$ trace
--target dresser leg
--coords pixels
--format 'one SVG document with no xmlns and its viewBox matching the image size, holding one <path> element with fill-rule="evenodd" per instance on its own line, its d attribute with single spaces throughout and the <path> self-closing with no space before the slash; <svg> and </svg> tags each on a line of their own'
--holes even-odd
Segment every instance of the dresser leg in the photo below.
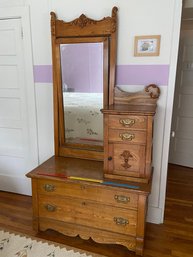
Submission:
<svg viewBox="0 0 193 257">
<path fill-rule="evenodd" d="M 140 237 L 136 238 L 136 254 L 142 256 L 143 256 L 143 251 L 144 243 L 144 239 L 142 238 L 138 238 Z"/>
<path fill-rule="evenodd" d="M 39 231 L 39 222 L 38 218 L 33 218 L 33 222 L 32 227 L 33 225 L 33 229 L 37 234 Z"/>
</svg>

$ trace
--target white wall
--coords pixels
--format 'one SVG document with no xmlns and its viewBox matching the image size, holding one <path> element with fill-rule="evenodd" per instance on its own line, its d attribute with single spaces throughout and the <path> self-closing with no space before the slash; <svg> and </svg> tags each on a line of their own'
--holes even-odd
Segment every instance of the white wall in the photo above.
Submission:
<svg viewBox="0 0 193 257">
<path fill-rule="evenodd" d="M 162 162 L 163 147 L 167 151 L 167 144 L 163 146 L 165 133 L 168 135 L 170 126 L 170 116 L 167 117 L 167 108 L 173 107 L 168 105 L 168 90 L 171 86 L 171 92 L 169 96 L 173 97 L 175 68 L 176 61 L 174 52 L 172 56 L 172 47 L 176 47 L 175 52 L 177 49 L 179 24 L 175 22 L 180 19 L 180 11 L 176 18 L 176 4 L 179 11 L 181 5 L 181 0 L 107 0 L 40 0 L 27 0 L 23 3 L 30 6 L 31 26 L 32 35 L 33 57 L 34 65 L 51 65 L 51 60 L 50 11 L 56 11 L 58 18 L 68 21 L 78 17 L 82 13 L 94 19 L 99 19 L 105 16 L 111 15 L 111 10 L 113 6 L 118 6 L 118 42 L 117 65 L 140 64 L 156 64 L 172 65 L 169 81 L 169 85 L 159 85 L 161 89 L 161 96 L 158 102 L 158 110 L 155 118 L 154 141 L 154 174 L 152 192 L 150 198 L 148 220 L 157 223 L 162 222 L 165 196 L 165 185 L 167 169 L 167 165 L 164 166 Z M 53 116 L 52 93 L 52 84 L 40 83 L 36 83 L 35 87 L 36 89 L 37 111 L 38 129 L 40 162 L 44 161 L 54 153 L 53 142 Z M 134 36 L 139 35 L 157 35 L 161 34 L 161 43 L 160 56 L 154 57 L 134 57 Z M 129 85 L 123 87 L 127 90 L 141 89 L 143 86 Z M 171 39 L 174 35 L 175 30 L 175 42 Z M 167 162 L 167 153 L 165 153 L 165 162 Z M 173 98 L 170 101 L 172 104 Z M 164 123 L 167 119 L 167 124 Z"/>
<path fill-rule="evenodd" d="M 58 17 L 59 18 L 68 21 L 77 17 L 83 13 L 94 19 L 99 19 L 105 16 L 111 15 L 111 10 L 113 6 L 117 6 L 119 10 L 118 11 L 118 47 L 117 64 L 148 64 L 152 63 L 155 64 L 169 64 L 170 62 L 171 41 L 173 25 L 174 6 L 175 0 L 166 1 L 168 0 L 127 0 L 129 1 L 121 0 L 105 0 L 107 1 L 99 0 L 75 0 L 26 0 L 26 3 L 30 5 L 31 13 L 32 38 L 34 53 L 34 64 L 50 64 L 51 62 L 50 22 L 49 24 L 50 16 L 50 11 L 55 11 Z M 133 56 L 133 43 L 135 35 L 153 35 L 155 34 L 161 34 L 161 53 L 159 57 L 144 57 L 142 58 Z"/>
</svg>

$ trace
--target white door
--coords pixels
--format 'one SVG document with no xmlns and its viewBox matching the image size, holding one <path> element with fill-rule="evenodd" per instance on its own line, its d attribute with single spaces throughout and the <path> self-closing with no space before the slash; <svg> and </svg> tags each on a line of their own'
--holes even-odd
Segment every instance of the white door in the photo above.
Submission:
<svg viewBox="0 0 193 257">
<path fill-rule="evenodd" d="M 38 164 L 38 159 L 36 144 L 32 148 L 31 140 L 37 140 L 37 137 L 31 138 L 31 127 L 36 126 L 35 122 L 32 122 L 31 118 L 35 108 L 31 109 L 30 102 L 27 95 L 27 76 L 25 72 L 22 29 L 21 24 L 21 18 L 16 19 L 4 19 L 0 20 L 0 190 L 14 192 L 24 194 L 31 194 L 30 181 L 24 175 Z"/>
<path fill-rule="evenodd" d="M 172 118 L 171 140 L 170 147 L 169 162 L 180 165 L 189 167 L 193 167 L 193 31 L 182 31 L 180 42 L 180 47 L 178 61 L 178 66 L 176 80 L 176 84 L 174 104 L 173 119 Z"/>
</svg>

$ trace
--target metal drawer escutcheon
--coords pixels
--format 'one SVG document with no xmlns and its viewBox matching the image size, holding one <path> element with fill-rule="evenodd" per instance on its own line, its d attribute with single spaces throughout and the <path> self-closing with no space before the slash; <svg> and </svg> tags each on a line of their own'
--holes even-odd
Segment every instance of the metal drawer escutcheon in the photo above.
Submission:
<svg viewBox="0 0 193 257">
<path fill-rule="evenodd" d="M 57 207 L 53 205 L 49 204 L 47 204 L 44 206 L 47 211 L 52 212 L 56 211 L 56 209 Z"/>
<path fill-rule="evenodd" d="M 129 224 L 129 221 L 128 220 L 121 217 L 114 217 L 114 222 L 118 225 L 127 226 L 125 225 Z"/>
<path fill-rule="evenodd" d="M 119 119 L 120 124 L 121 124 L 125 127 L 130 127 L 134 125 L 135 123 L 135 119 L 131 119 L 127 118 L 129 119 Z"/>
<path fill-rule="evenodd" d="M 117 202 L 123 203 L 127 203 L 130 202 L 130 197 L 129 197 L 122 195 L 115 195 L 114 198 Z"/>
<path fill-rule="evenodd" d="M 57 207 L 54 205 L 47 203 L 49 204 L 44 205 L 45 209 L 50 212 L 52 212 L 56 211 Z"/>
<path fill-rule="evenodd" d="M 135 137 L 135 135 L 130 133 L 120 133 L 119 136 L 122 140 L 132 141 Z"/>
<path fill-rule="evenodd" d="M 44 187 L 45 191 L 49 192 L 53 192 L 55 189 L 55 185 L 51 184 L 45 184 Z"/>
</svg>

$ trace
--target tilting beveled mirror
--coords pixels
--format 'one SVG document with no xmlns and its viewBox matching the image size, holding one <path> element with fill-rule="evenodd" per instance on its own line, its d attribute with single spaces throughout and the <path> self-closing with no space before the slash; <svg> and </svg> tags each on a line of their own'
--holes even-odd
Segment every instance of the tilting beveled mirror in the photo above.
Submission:
<svg viewBox="0 0 193 257">
<path fill-rule="evenodd" d="M 58 20 L 55 13 L 51 13 L 52 50 L 53 64 L 54 103 L 55 144 L 55 156 L 71 156 L 81 158 L 103 160 L 103 117 L 100 110 L 105 106 L 113 103 L 113 94 L 115 78 L 116 38 L 117 17 L 116 19 L 117 7 L 112 8 L 112 16 L 104 18 L 100 20 L 95 20 L 88 18 L 83 14 L 78 18 L 70 22 L 66 22 L 62 20 Z"/>
</svg>

